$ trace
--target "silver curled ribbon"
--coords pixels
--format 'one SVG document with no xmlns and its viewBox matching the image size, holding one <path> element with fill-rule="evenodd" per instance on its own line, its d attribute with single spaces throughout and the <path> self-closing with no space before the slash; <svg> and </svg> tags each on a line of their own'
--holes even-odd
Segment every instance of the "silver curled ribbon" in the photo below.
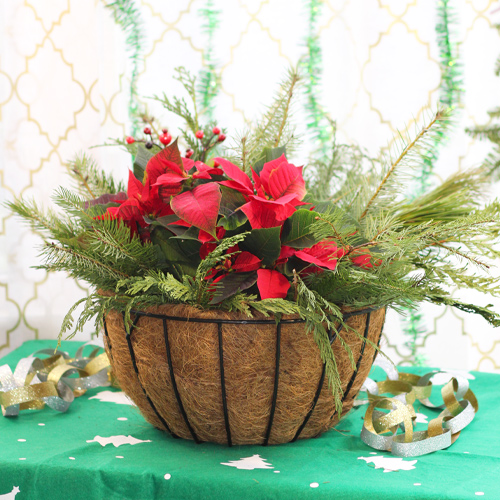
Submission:
<svg viewBox="0 0 500 500">
<path fill-rule="evenodd" d="M 442 404 L 436 405 L 429 400 L 434 386 L 431 381 L 435 374 L 448 372 L 433 371 L 421 376 L 404 372 L 398 372 L 393 365 L 380 355 L 374 365 L 382 368 L 386 373 L 388 379 L 376 382 L 368 377 L 361 390 L 366 392 L 368 399 L 358 398 L 355 405 L 369 404 L 364 420 L 361 436 L 363 442 L 374 449 L 389 451 L 394 455 L 402 457 L 413 457 L 423 455 L 449 447 L 458 437 L 462 429 L 471 423 L 478 409 L 478 403 L 474 393 L 470 390 L 468 380 L 460 376 L 450 376 L 450 380 L 441 389 Z M 425 407 L 442 410 L 440 414 L 429 422 L 427 430 L 414 432 L 416 415 L 413 405 L 417 400 Z M 392 397 L 384 396 L 391 393 Z M 379 410 L 390 410 L 385 412 Z"/>
<path fill-rule="evenodd" d="M 41 409 L 46 405 L 59 412 L 65 412 L 69 407 L 76 397 L 83 395 L 87 389 L 111 385 L 110 366 L 106 353 L 98 353 L 103 350 L 103 343 L 95 340 L 86 343 L 79 348 L 73 359 L 66 352 L 59 350 L 46 349 L 40 350 L 27 357 L 20 360 L 13 373 L 8 365 L 0 366 L 0 403 L 3 415 L 7 417 L 17 416 L 20 410 L 31 409 Z M 92 352 L 87 356 L 83 356 L 84 351 L 87 346 L 93 346 Z M 41 355 L 49 355 L 42 360 Z"/>
</svg>

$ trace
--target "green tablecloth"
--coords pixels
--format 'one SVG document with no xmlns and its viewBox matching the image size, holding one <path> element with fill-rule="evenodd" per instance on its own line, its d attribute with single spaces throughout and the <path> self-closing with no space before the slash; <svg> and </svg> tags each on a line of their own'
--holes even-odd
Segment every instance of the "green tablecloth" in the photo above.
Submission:
<svg viewBox="0 0 500 500">
<path fill-rule="evenodd" d="M 174 499 L 312 499 L 470 499 L 479 496 L 490 499 L 500 499 L 500 375 L 472 372 L 470 383 L 479 400 L 480 410 L 475 419 L 449 449 L 413 459 L 399 459 L 386 452 L 374 452 L 359 439 L 365 407 L 352 411 L 339 427 L 340 433 L 333 430 L 318 438 L 280 446 L 237 446 L 233 448 L 174 439 L 150 426 L 134 406 L 106 401 L 114 389 L 102 388 L 91 390 L 74 402 L 67 413 L 61 414 L 49 409 L 24 411 L 16 418 L 0 418 L 0 500 L 48 499 L 53 500 L 125 499 L 142 500 L 157 498 Z M 13 370 L 19 359 L 39 349 L 56 346 L 54 341 L 28 341 L 0 361 L 0 365 L 7 363 Z M 62 349 L 74 354 L 80 342 L 63 342 Z M 424 408 L 417 408 L 420 421 L 437 414 Z M 399 470 L 388 472 L 380 465 Z M 112 438 L 107 445 L 102 438 L 121 436 Z M 413 372 L 422 373 L 429 370 L 424 368 Z"/>
</svg>

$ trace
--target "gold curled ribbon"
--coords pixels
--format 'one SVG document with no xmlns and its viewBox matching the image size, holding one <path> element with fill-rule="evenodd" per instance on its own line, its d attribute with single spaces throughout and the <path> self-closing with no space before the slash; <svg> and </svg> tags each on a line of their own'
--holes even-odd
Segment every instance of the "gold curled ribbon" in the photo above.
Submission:
<svg viewBox="0 0 500 500">
<path fill-rule="evenodd" d="M 112 376 L 110 364 L 106 353 L 97 354 L 104 348 L 94 341 L 90 341 L 80 347 L 73 359 L 66 352 L 47 349 L 36 352 L 26 358 L 20 359 L 13 373 L 8 365 L 0 366 L 0 403 L 3 416 L 17 416 L 20 410 L 31 409 L 42 409 L 46 404 L 57 411 L 65 412 L 75 398 L 85 393 L 87 389 L 111 385 Z M 93 344 L 93 349 L 89 356 L 83 357 L 84 348 Z M 37 356 L 46 354 L 50 356 L 42 360 Z"/>
<path fill-rule="evenodd" d="M 361 436 L 363 442 L 374 449 L 390 451 L 396 456 L 407 457 L 419 456 L 449 447 L 458 437 L 462 429 L 471 423 L 478 409 L 477 399 L 469 387 L 468 379 L 459 376 L 453 377 L 441 388 L 442 405 L 436 405 L 430 401 L 433 386 L 431 380 L 434 375 L 447 372 L 432 371 L 422 376 L 403 372 L 398 372 L 397 379 L 393 369 L 387 369 L 387 363 L 377 363 L 387 373 L 387 379 L 378 383 L 368 378 L 362 389 L 368 394 L 368 400 L 359 400 L 359 404 L 370 403 L 365 415 Z M 414 432 L 413 428 L 417 416 L 412 404 L 417 400 L 426 407 L 443 410 L 440 415 L 429 422 L 427 430 Z M 390 410 L 386 414 L 376 408 Z M 396 434 L 400 428 L 404 432 Z M 393 397 L 386 396 L 391 393 Z"/>
</svg>

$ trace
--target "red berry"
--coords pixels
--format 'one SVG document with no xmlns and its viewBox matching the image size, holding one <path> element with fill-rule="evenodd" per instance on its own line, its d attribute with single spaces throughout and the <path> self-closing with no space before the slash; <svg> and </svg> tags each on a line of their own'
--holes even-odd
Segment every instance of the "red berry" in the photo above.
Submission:
<svg viewBox="0 0 500 500">
<path fill-rule="evenodd" d="M 143 134 L 151 135 L 151 128 L 149 127 L 145 127 L 143 131 L 145 133 Z"/>
<path fill-rule="evenodd" d="M 191 150 L 187 150 L 185 154 L 186 159 L 187 158 L 189 158 L 193 155 L 193 151 Z"/>
<path fill-rule="evenodd" d="M 216 168 L 220 166 L 220 163 L 216 160 L 214 160 L 213 164 L 215 169 Z"/>
<path fill-rule="evenodd" d="M 199 130 L 198 130 L 195 135 L 198 139 L 203 139 L 204 135 L 203 131 Z"/>
<path fill-rule="evenodd" d="M 218 142 L 222 142 L 226 139 L 226 135 L 224 134 L 220 134 L 218 137 Z"/>
<path fill-rule="evenodd" d="M 163 134 L 168 134 L 168 129 L 164 128 L 162 130 Z"/>
<path fill-rule="evenodd" d="M 213 128 L 212 131 L 214 135 L 216 135 L 220 134 L 221 131 L 219 127 L 217 127 L 217 126 Z"/>
<path fill-rule="evenodd" d="M 126 140 L 127 144 L 132 144 L 136 141 L 135 140 L 133 137 L 129 136 L 125 138 L 127 139 Z"/>
<path fill-rule="evenodd" d="M 172 138 L 172 137 L 170 134 L 166 133 L 159 136 L 159 139 L 162 144 L 167 145 L 171 142 Z"/>
</svg>

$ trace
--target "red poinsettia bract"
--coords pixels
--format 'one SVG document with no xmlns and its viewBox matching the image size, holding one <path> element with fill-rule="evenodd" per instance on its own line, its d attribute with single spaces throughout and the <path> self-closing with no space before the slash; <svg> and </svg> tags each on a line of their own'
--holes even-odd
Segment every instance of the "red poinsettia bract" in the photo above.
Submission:
<svg viewBox="0 0 500 500">
<path fill-rule="evenodd" d="M 129 176 L 127 195 L 128 199 L 121 203 L 119 207 L 108 207 L 107 214 L 112 218 L 117 218 L 125 222 L 131 229 L 136 234 L 138 226 L 144 229 L 148 225 L 144 220 L 144 216 L 162 217 L 173 213 L 172 209 L 162 201 L 158 195 L 158 189 L 150 186 L 149 179 L 145 185 L 135 177 L 131 170 Z"/>
<path fill-rule="evenodd" d="M 290 283 L 284 275 L 278 271 L 267 269 L 259 269 L 257 272 L 257 285 L 262 300 L 270 298 L 285 298 L 290 287 Z"/>
<path fill-rule="evenodd" d="M 238 167 L 227 160 L 220 158 L 216 158 L 229 180 L 220 182 L 225 186 L 237 190 L 245 196 L 247 203 L 240 207 L 247 217 L 253 229 L 281 226 L 286 219 L 296 211 L 296 207 L 303 204 L 301 201 L 306 194 L 305 183 L 302 174 L 302 168 L 289 163 L 283 155 L 278 159 L 265 163 L 259 175 L 252 169 L 253 184 L 249 177 Z"/>
</svg>

